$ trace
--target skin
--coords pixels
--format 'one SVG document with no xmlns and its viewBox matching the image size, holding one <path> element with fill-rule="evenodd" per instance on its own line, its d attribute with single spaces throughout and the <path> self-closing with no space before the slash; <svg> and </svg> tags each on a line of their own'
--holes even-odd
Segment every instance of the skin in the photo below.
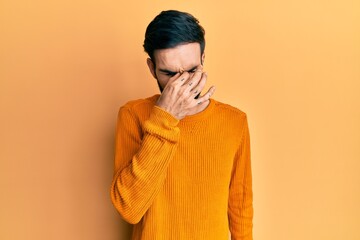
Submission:
<svg viewBox="0 0 360 240">
<path fill-rule="evenodd" d="M 147 62 L 150 71 L 154 78 L 157 79 L 159 86 L 162 92 L 156 104 L 159 107 L 170 113 L 176 118 L 180 120 L 187 116 L 196 114 L 204 110 L 209 105 L 209 98 L 214 94 L 215 88 L 213 85 L 203 96 L 199 96 L 199 94 L 204 88 L 207 78 L 207 74 L 203 70 L 203 65 L 205 54 L 201 55 L 200 44 L 198 43 L 185 43 L 169 49 L 160 49 L 154 51 L 154 59 L 155 63 L 148 57 Z"/>
</svg>

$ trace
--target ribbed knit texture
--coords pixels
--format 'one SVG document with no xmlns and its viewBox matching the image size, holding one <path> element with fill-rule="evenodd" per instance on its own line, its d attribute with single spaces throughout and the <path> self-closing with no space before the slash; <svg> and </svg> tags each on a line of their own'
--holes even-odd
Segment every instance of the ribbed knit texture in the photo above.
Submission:
<svg viewBox="0 0 360 240">
<path fill-rule="evenodd" d="M 250 153 L 250 138 L 246 114 L 240 110 L 212 99 L 205 110 L 197 114 L 186 117 L 179 121 L 170 114 L 155 105 L 158 95 L 149 98 L 129 102 L 119 110 L 116 134 L 115 155 L 115 167 L 114 176 L 111 187 L 111 198 L 114 205 L 125 221 L 134 224 L 132 240 L 168 240 L 172 239 L 189 240 L 228 240 L 230 231 L 232 240 L 252 240 L 253 198 Z"/>
</svg>

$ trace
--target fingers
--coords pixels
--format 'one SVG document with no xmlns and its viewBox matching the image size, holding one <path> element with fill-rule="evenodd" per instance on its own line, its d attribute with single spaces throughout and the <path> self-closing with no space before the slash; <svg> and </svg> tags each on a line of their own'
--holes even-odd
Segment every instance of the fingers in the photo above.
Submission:
<svg viewBox="0 0 360 240">
<path fill-rule="evenodd" d="M 187 72 L 181 72 L 183 73 L 177 73 L 177 75 L 179 74 L 179 76 L 177 80 L 175 81 L 179 84 L 182 85 L 189 80 L 190 76 L 191 75 Z"/>
<path fill-rule="evenodd" d="M 177 86 L 181 86 L 183 82 L 187 81 L 189 77 L 189 74 L 187 72 L 179 73 L 179 72 L 177 73 L 169 79 L 169 80 L 166 85 L 168 87 L 173 86 L 171 87 Z"/>
<path fill-rule="evenodd" d="M 195 95 L 196 95 L 202 91 L 204 87 L 207 80 L 207 73 L 204 72 L 202 75 L 200 80 L 197 85 L 196 85 L 192 88 L 190 92 Z"/>
<path fill-rule="evenodd" d="M 183 86 L 187 86 L 187 88 L 191 88 L 189 90 L 193 88 L 193 87 L 197 85 L 200 80 L 202 76 L 203 71 L 203 67 L 200 65 L 195 72 L 191 74 L 190 79 L 189 77 L 188 81 L 184 82 Z"/>
<path fill-rule="evenodd" d="M 177 73 L 169 79 L 168 83 L 166 84 L 169 84 L 178 80 L 180 79 L 178 78 L 180 78 L 182 74 L 178 72 L 179 73 Z"/>
<path fill-rule="evenodd" d="M 205 94 L 197 99 L 197 104 L 201 104 L 205 102 L 210 99 L 210 97 L 214 94 L 215 90 L 215 86 L 212 86 Z"/>
</svg>

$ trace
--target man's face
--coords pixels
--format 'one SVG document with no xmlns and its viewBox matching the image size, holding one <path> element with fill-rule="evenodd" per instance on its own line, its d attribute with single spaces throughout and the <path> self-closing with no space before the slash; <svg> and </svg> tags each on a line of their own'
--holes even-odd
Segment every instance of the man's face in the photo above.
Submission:
<svg viewBox="0 0 360 240">
<path fill-rule="evenodd" d="M 147 60 L 147 63 L 151 72 L 155 79 L 157 79 L 160 90 L 161 92 L 165 87 L 170 78 L 179 72 L 181 73 L 186 71 L 190 73 L 195 72 L 197 68 L 203 64 L 204 58 L 204 53 L 201 57 L 200 44 L 198 43 L 187 43 L 185 44 L 179 45 L 173 48 L 156 50 L 154 52 L 154 59 L 155 63 L 150 59 Z"/>
</svg>

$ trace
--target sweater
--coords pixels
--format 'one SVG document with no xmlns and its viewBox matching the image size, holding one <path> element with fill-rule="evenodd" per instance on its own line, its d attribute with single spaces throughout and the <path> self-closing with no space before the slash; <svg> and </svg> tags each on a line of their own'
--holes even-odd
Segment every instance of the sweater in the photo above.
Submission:
<svg viewBox="0 0 360 240">
<path fill-rule="evenodd" d="M 132 240 L 192 240 L 228 240 L 230 235 L 232 240 L 252 240 L 253 216 L 253 207 L 252 180 L 250 154 L 250 140 L 247 115 L 239 109 L 212 99 L 206 109 L 199 113 L 191 115 L 179 120 L 155 104 L 159 96 L 158 94 L 148 98 L 128 102 L 119 109 L 116 129 L 114 173 L 110 193 L 112 203 L 125 221 L 133 224 Z"/>
</svg>

